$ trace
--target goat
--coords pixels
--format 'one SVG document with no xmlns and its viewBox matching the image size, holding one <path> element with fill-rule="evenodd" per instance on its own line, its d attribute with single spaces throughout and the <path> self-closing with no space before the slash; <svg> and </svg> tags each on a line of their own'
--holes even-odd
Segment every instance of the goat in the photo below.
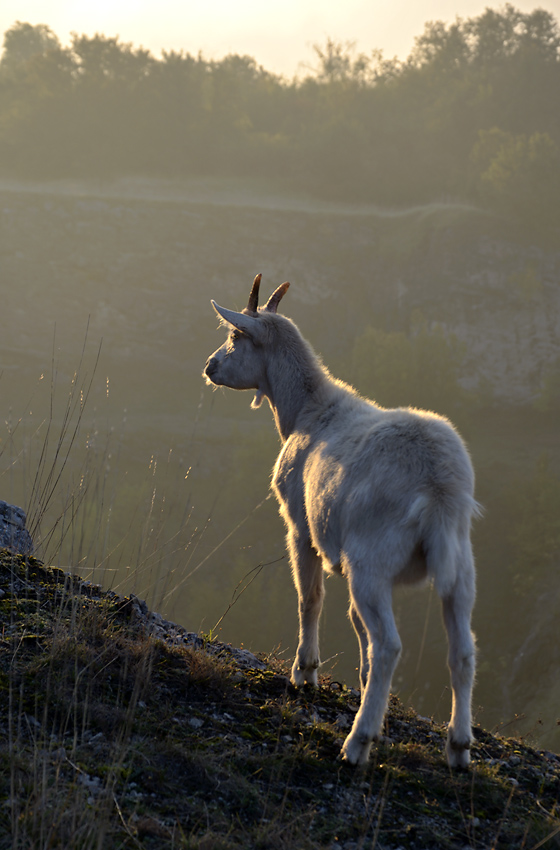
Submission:
<svg viewBox="0 0 560 850">
<path fill-rule="evenodd" d="M 293 322 L 276 311 L 290 284 L 278 286 L 263 308 L 257 308 L 261 275 L 256 275 L 247 308 L 239 313 L 210 303 L 230 332 L 225 343 L 210 356 L 202 373 L 208 384 L 240 390 L 257 390 L 252 406 L 257 408 L 267 397 L 283 444 L 274 469 L 272 483 L 286 526 L 293 576 L 299 599 L 299 643 L 291 674 L 293 685 L 317 685 L 319 664 L 318 623 L 324 596 L 323 571 L 341 573 L 348 581 L 350 601 L 349 616 L 358 638 L 360 650 L 361 705 L 340 755 L 351 764 L 366 764 L 372 743 L 381 736 L 392 677 L 402 649 L 392 610 L 392 585 L 432 579 L 442 602 L 452 689 L 452 711 L 445 751 L 450 767 L 467 767 L 472 739 L 471 702 L 475 668 L 475 643 L 470 624 L 475 595 L 475 574 L 470 536 L 471 520 L 479 509 L 474 497 L 474 472 L 464 443 L 449 421 L 435 413 L 409 408 L 385 409 L 359 396 L 352 387 L 332 377 Z"/>
</svg>

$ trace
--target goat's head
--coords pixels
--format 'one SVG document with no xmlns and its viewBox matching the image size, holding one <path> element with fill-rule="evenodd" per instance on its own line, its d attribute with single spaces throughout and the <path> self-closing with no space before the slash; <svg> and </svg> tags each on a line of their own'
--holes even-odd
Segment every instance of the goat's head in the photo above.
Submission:
<svg viewBox="0 0 560 850">
<path fill-rule="evenodd" d="M 276 313 L 278 305 L 289 286 L 288 282 L 281 284 L 270 297 L 264 308 L 258 308 L 258 295 L 262 275 L 258 274 L 254 280 L 247 307 L 241 312 L 235 312 L 219 306 L 212 300 L 212 306 L 224 324 L 230 328 L 230 332 L 225 343 L 208 358 L 203 373 L 207 383 L 239 390 L 252 389 L 257 390 L 252 406 L 257 408 L 261 403 L 266 389 L 266 359 L 264 352 L 269 332 L 266 316 Z"/>
</svg>

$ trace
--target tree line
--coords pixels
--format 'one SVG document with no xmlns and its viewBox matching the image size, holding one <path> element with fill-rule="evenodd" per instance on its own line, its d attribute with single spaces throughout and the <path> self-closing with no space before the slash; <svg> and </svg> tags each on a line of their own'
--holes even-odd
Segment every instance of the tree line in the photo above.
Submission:
<svg viewBox="0 0 560 850">
<path fill-rule="evenodd" d="M 0 173 L 30 177 L 146 175 L 173 176 L 210 174 L 280 178 L 323 197 L 394 205 L 421 203 L 443 198 L 461 199 L 543 226 L 560 224 L 560 31 L 554 15 L 542 9 L 525 14 L 508 4 L 499 10 L 487 9 L 479 16 L 450 23 L 428 22 L 406 61 L 385 58 L 381 50 L 358 54 L 353 44 L 329 40 L 315 47 L 315 68 L 292 80 L 268 72 L 249 56 L 229 55 L 217 61 L 179 51 L 163 51 L 160 58 L 115 37 L 74 35 L 66 48 L 48 26 L 17 22 L 5 32 L 0 67 Z"/>
</svg>

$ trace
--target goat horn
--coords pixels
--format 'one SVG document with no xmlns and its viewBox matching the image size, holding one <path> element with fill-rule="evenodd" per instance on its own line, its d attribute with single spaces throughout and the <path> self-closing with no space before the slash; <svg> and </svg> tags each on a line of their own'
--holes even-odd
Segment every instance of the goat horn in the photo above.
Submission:
<svg viewBox="0 0 560 850">
<path fill-rule="evenodd" d="M 256 313 L 258 306 L 258 301 L 259 289 L 262 277 L 262 274 L 257 274 L 254 279 L 254 280 L 249 298 L 248 304 L 246 309 L 251 312 Z"/>
<path fill-rule="evenodd" d="M 284 282 L 276 289 L 270 297 L 264 309 L 268 312 L 276 313 L 278 305 L 290 286 L 289 282 Z"/>
</svg>

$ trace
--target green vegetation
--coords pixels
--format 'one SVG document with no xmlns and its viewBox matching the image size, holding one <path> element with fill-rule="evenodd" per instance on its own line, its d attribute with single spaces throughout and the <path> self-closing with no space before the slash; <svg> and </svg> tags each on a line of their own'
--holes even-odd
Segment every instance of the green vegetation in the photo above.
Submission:
<svg viewBox="0 0 560 850">
<path fill-rule="evenodd" d="M 278 658 L 247 668 L 228 646 L 157 628 L 137 598 L 110 595 L 70 574 L 1 551 L 0 556 L 0 685 L 3 695 L 0 705 L 0 847 L 15 850 L 63 847 L 67 850 L 138 848 L 209 850 L 360 847 L 517 848 L 560 847 L 560 758 L 538 752 L 519 741 L 492 736 L 477 727 L 471 769 L 450 775 L 443 753 L 445 729 L 391 701 L 385 738 L 376 746 L 369 768 L 359 772 L 337 761 L 337 752 L 358 707 L 358 693 L 326 678 L 318 691 L 293 689 Z"/>
<path fill-rule="evenodd" d="M 446 197 L 466 199 L 522 221 L 536 232 L 560 225 L 560 115 L 552 106 L 560 96 L 560 32 L 554 16 L 541 8 L 525 14 L 508 4 L 498 11 L 489 8 L 476 17 L 450 23 L 428 22 L 406 62 L 385 58 L 380 50 L 358 55 L 351 44 L 341 44 L 332 39 L 315 47 L 316 68 L 301 79 L 289 80 L 270 74 L 249 56 L 230 55 L 218 61 L 181 52 L 163 52 L 160 58 L 113 37 L 74 35 L 67 48 L 47 26 L 17 22 L 4 34 L 4 49 L 0 63 L 0 173 L 28 177 L 146 175 L 175 176 L 210 174 L 224 176 L 277 178 L 322 197 L 396 205 L 427 202 Z"/>
</svg>

